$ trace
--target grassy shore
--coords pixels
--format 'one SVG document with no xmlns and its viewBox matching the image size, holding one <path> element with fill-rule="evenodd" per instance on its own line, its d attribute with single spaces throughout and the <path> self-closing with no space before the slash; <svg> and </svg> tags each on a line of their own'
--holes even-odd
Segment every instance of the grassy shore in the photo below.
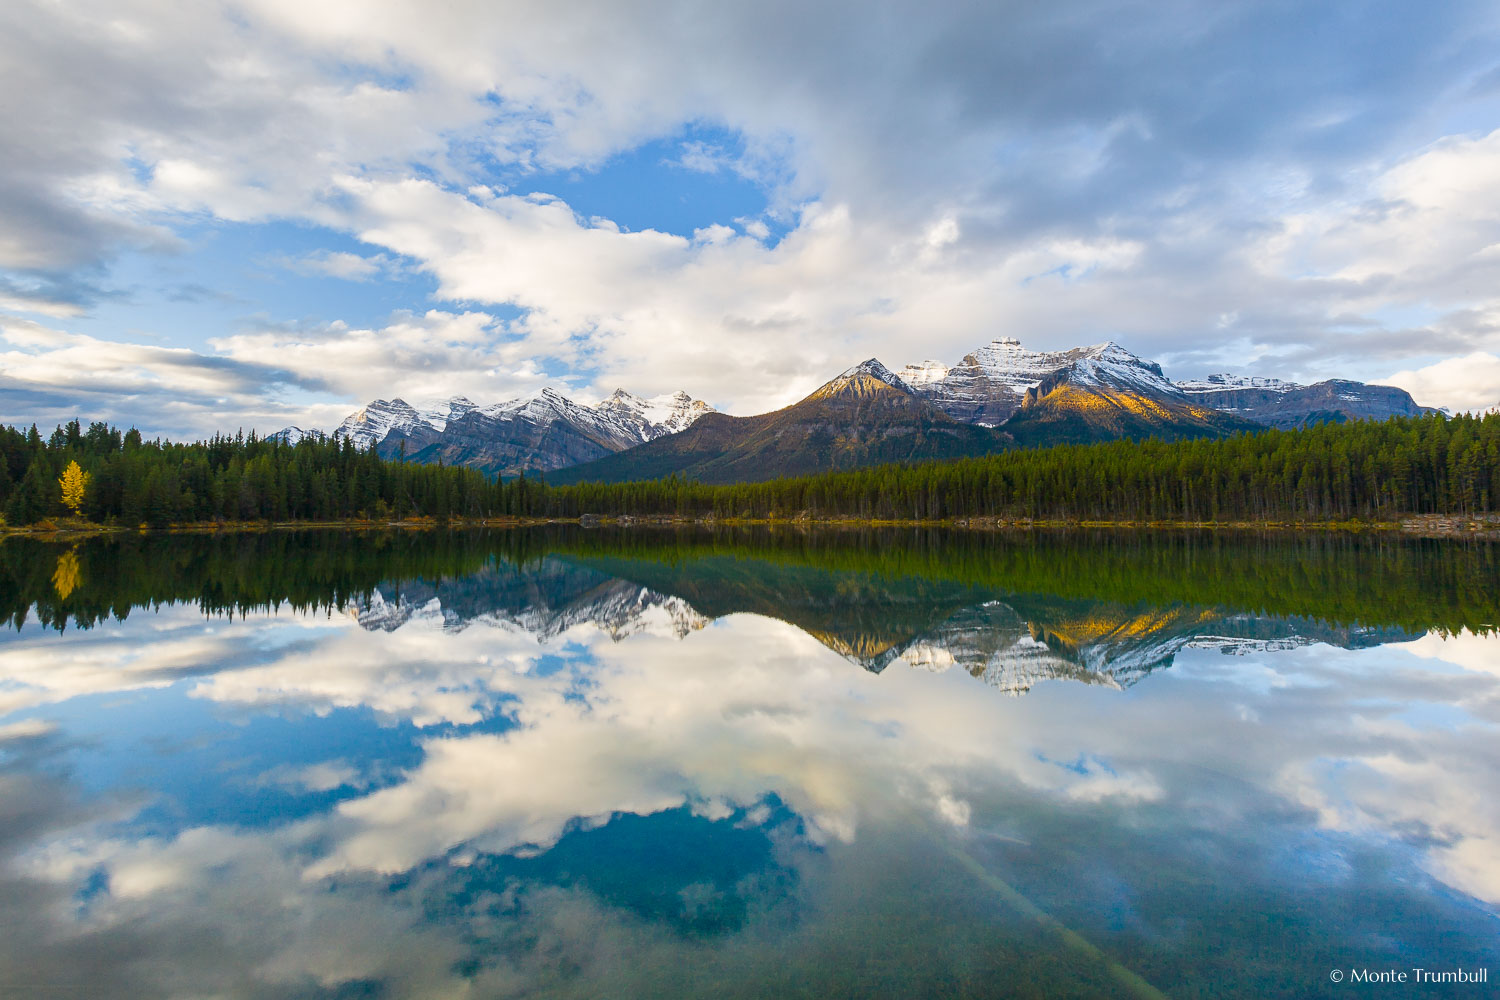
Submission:
<svg viewBox="0 0 1500 1000">
<path fill-rule="evenodd" d="M 1068 529 L 1281 531 L 1290 532 L 1388 532 L 1420 537 L 1500 540 L 1500 512 L 1468 516 L 1418 515 L 1390 521 L 1177 521 L 969 518 L 934 520 L 847 518 L 814 518 L 807 515 L 759 518 L 722 518 L 656 515 L 650 516 L 584 516 L 577 518 L 522 517 L 454 518 L 443 523 L 429 518 L 383 521 L 365 519 L 278 522 L 258 521 L 186 523 L 157 528 L 98 524 L 78 519 L 57 518 L 22 527 L 0 526 L 0 539 L 10 536 L 65 539 L 132 532 L 158 532 L 190 534 L 322 529 L 352 531 L 400 530 L 417 531 L 445 528 L 508 528 L 552 524 L 578 524 L 584 526 L 774 526 L 804 528 L 942 528 L 979 531 L 1051 530 Z"/>
</svg>

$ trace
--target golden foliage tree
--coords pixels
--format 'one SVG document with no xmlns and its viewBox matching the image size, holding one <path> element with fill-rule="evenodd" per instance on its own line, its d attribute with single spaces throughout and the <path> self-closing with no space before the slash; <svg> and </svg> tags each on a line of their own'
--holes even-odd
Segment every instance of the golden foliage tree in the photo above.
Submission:
<svg viewBox="0 0 1500 1000">
<path fill-rule="evenodd" d="M 81 581 L 81 567 L 76 555 L 72 550 L 60 555 L 53 577 L 53 584 L 60 599 L 66 600 Z"/>
<path fill-rule="evenodd" d="M 76 461 L 70 461 L 59 481 L 63 503 L 77 515 L 81 515 L 81 509 L 91 478 L 91 474 L 82 470 Z"/>
</svg>

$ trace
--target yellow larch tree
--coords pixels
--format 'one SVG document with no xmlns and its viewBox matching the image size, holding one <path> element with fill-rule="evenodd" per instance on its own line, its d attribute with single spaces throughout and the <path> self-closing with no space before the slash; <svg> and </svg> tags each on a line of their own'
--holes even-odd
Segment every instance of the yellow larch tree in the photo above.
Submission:
<svg viewBox="0 0 1500 1000">
<path fill-rule="evenodd" d="M 59 481 L 61 491 L 62 501 L 76 516 L 81 514 L 81 509 L 91 478 L 91 474 L 82 470 L 76 461 L 70 461 Z"/>
</svg>

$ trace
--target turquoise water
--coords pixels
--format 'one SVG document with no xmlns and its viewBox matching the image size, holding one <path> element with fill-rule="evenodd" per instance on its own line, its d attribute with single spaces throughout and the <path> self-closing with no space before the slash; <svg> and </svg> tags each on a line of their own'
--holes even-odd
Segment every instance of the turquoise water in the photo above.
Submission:
<svg viewBox="0 0 1500 1000">
<path fill-rule="evenodd" d="M 1500 973 L 1500 668 L 1494 548 L 1450 543 L 1250 536 L 663 533 L 543 530 L 488 534 L 155 536 L 64 545 L 9 539 L 0 552 L 0 872 L 0 995 L 117 997 L 1488 996 L 1491 986 L 1417 983 L 1411 970 Z M 1362 984 L 1362 971 L 1405 971 L 1408 982 Z"/>
</svg>

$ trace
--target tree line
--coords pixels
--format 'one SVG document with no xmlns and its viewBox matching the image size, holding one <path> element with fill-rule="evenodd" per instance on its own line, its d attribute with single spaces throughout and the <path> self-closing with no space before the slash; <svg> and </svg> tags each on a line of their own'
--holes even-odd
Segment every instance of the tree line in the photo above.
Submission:
<svg viewBox="0 0 1500 1000">
<path fill-rule="evenodd" d="M 37 429 L 0 428 L 0 510 L 10 526 L 29 525 L 74 514 L 96 523 L 159 527 L 185 523 L 377 520 L 483 518 L 530 513 L 544 485 L 532 479 L 500 485 L 475 469 L 387 460 L 346 440 L 304 440 L 294 445 L 250 434 L 220 435 L 193 444 L 143 439 L 138 430 L 121 431 L 96 421 L 84 430 L 76 419 L 43 438 Z"/>
<path fill-rule="evenodd" d="M 1018 450 L 977 458 L 879 467 L 735 485 L 707 485 L 676 477 L 636 482 L 549 487 L 538 477 L 496 481 L 471 468 L 392 461 L 343 441 L 306 439 L 294 445 L 241 433 L 188 444 L 152 440 L 95 422 L 86 431 L 74 420 L 44 439 L 36 429 L 0 428 L 0 509 L 10 525 L 26 525 L 76 512 L 90 521 L 131 526 L 222 521 L 324 521 L 361 519 L 620 516 L 747 518 L 811 517 L 935 520 L 982 517 L 1053 520 L 1316 521 L 1392 518 L 1410 514 L 1471 515 L 1500 507 L 1500 413 L 1481 417 L 1432 415 L 1249 433 L 1222 439 L 1107 443 Z"/>
<path fill-rule="evenodd" d="M 568 569 L 589 571 L 590 580 L 617 578 L 682 598 L 710 617 L 746 610 L 805 623 L 811 615 L 894 628 L 936 607 L 956 610 L 999 598 L 1019 607 L 1061 602 L 1071 615 L 1086 615 L 1102 602 L 1149 616 L 1152 609 L 1215 608 L 1227 613 L 1306 618 L 1336 626 L 1491 632 L 1500 621 L 1500 543 L 1420 539 L 1382 532 L 1163 532 L 1090 529 L 971 532 L 924 526 L 852 526 L 806 530 L 794 525 L 675 525 L 632 528 L 554 524 L 521 529 L 213 532 L 209 533 L 119 532 L 73 542 L 18 536 L 0 543 L 0 629 L 33 621 L 50 628 L 86 627 L 166 604 L 194 603 L 207 615 L 242 615 L 268 610 L 333 613 L 364 604 L 377 586 L 388 593 L 415 582 L 462 595 L 472 608 L 513 607 L 530 599 L 561 606 L 577 594 Z"/>
<path fill-rule="evenodd" d="M 665 514 L 728 517 L 796 516 L 931 520 L 982 517 L 1055 520 L 1314 521 L 1391 518 L 1407 514 L 1471 514 L 1496 510 L 1500 500 L 1500 413 L 1482 417 L 1430 415 L 1377 422 L 1353 422 L 1286 431 L 1272 429 L 1220 439 L 1124 441 L 1008 451 L 996 455 L 927 464 L 894 465 L 758 483 L 710 486 L 679 479 L 613 484 L 582 484 L 546 491 L 547 513 L 555 516 Z"/>
</svg>

